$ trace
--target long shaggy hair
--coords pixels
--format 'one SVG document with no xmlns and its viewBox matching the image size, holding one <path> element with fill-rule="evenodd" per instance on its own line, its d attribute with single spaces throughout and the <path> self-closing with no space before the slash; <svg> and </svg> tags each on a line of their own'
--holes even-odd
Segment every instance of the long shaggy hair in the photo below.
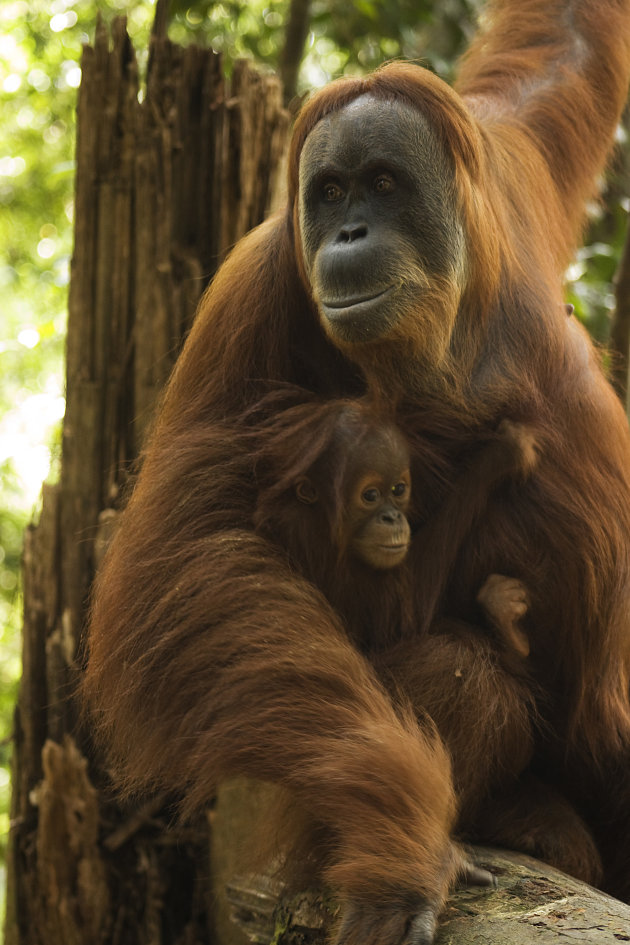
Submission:
<svg viewBox="0 0 630 945">
<path fill-rule="evenodd" d="M 397 945 L 407 918 L 427 903 L 439 908 L 462 863 L 452 838 L 458 819 L 453 770 L 461 804 L 458 830 L 518 846 L 590 878 L 599 875 L 601 853 L 607 889 L 630 896 L 626 849 L 630 825 L 630 632 L 630 441 L 625 420 L 588 339 L 562 304 L 562 274 L 580 234 L 586 202 L 606 161 L 626 92 L 630 62 L 630 6 L 620 0 L 500 0 L 463 61 L 455 91 L 421 68 L 396 62 L 367 77 L 337 81 L 310 99 L 297 122 L 289 162 L 289 206 L 238 243 L 207 292 L 164 399 L 135 488 L 94 589 L 84 693 L 120 786 L 135 793 L 157 785 L 180 793 L 186 810 L 207 802 L 220 780 L 240 773 L 282 784 L 311 817 L 321 842 L 320 868 L 346 904 L 345 945 Z M 239 435 L 247 416 L 271 385 L 297 384 L 323 400 L 368 394 L 374 404 L 385 404 L 410 443 L 413 481 L 419 484 L 418 526 L 459 495 L 461 471 L 502 418 L 535 425 L 542 449 L 528 481 L 507 481 L 493 492 L 447 573 L 437 575 L 446 589 L 435 602 L 435 572 L 423 562 L 436 551 L 414 536 L 407 606 L 420 615 L 418 633 L 388 650 L 391 628 L 382 626 L 378 661 L 347 635 L 341 616 L 316 584 L 288 564 L 285 551 L 253 528 L 259 493 L 253 460 Z M 297 236 L 299 162 L 304 142 L 320 118 L 366 93 L 383 101 L 402 100 L 426 116 L 452 166 L 466 249 L 466 272 L 435 288 L 429 309 L 403 318 L 396 338 L 338 350 L 325 335 L 313 303 Z M 518 576 L 531 591 L 529 683 L 504 667 L 487 636 L 475 629 L 474 594 L 490 572 Z M 554 782 L 554 793 L 537 792 L 539 817 L 562 805 L 567 817 L 546 817 L 544 830 L 521 818 L 512 792 L 509 815 L 501 811 L 501 793 L 513 789 L 529 762 Z M 442 628 L 447 617 L 459 630 Z"/>
</svg>

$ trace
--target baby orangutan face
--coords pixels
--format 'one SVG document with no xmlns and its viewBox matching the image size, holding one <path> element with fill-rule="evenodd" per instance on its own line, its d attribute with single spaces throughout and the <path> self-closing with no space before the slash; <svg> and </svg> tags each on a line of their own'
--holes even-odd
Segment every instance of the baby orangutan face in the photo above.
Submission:
<svg viewBox="0 0 630 945">
<path fill-rule="evenodd" d="M 409 547 L 411 534 L 407 516 L 411 492 L 408 448 L 394 428 L 384 427 L 373 431 L 357 445 L 352 445 L 344 480 L 344 507 L 339 539 L 340 548 L 374 569 L 385 570 L 398 566 L 405 558 Z M 323 492 L 312 479 L 306 477 L 297 485 L 297 494 L 301 501 L 313 504 L 321 499 Z"/>
<path fill-rule="evenodd" d="M 403 443 L 394 441 L 392 436 L 392 444 L 387 451 L 383 442 L 377 442 L 365 457 L 366 462 L 355 468 L 355 473 L 350 478 L 354 484 L 349 497 L 346 516 L 349 551 L 369 566 L 379 570 L 390 569 L 402 563 L 408 551 L 411 536 L 407 515 L 411 492 L 411 485 L 408 453 Z"/>
</svg>

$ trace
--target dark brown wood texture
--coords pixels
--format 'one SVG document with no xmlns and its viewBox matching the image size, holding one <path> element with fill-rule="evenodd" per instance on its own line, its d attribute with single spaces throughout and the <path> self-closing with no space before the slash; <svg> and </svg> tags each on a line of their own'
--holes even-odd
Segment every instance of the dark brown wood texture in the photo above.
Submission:
<svg viewBox="0 0 630 945">
<path fill-rule="evenodd" d="M 113 23 L 111 42 L 105 25 L 99 24 L 94 45 L 84 48 L 78 110 L 75 247 L 72 264 L 67 351 L 67 400 L 60 485 L 45 488 L 40 522 L 27 532 L 24 557 L 24 672 L 17 711 L 7 933 L 7 945 L 162 945 L 208 941 L 206 820 L 194 830 L 175 827 L 164 797 L 153 799 L 139 810 L 120 810 L 112 801 L 104 773 L 87 767 L 90 746 L 73 697 L 83 659 L 81 641 L 91 582 L 158 396 L 192 320 L 200 296 L 231 244 L 264 218 L 276 199 L 288 123 L 278 79 L 258 74 L 245 62 L 238 63 L 229 82 L 224 77 L 220 56 L 205 48 L 175 46 L 164 35 L 164 10 L 160 6 L 151 42 L 146 87 L 139 95 L 138 65 L 122 18 Z"/>
</svg>

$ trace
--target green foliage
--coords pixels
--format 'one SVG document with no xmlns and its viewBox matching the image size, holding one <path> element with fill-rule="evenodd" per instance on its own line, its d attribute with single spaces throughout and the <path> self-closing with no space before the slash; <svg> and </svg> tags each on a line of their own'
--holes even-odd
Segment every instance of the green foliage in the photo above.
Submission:
<svg viewBox="0 0 630 945">
<path fill-rule="evenodd" d="M 98 5 L 87 0 L 28 0 L 10 0 L 0 7 L 0 289 L 3 294 L 3 334 L 0 343 L 0 484 L 2 507 L 16 507 L 22 524 L 50 464 L 48 433 L 63 413 L 63 352 L 72 233 L 75 112 L 82 44 L 93 38 Z M 0 591 L 5 601 L 14 591 L 15 581 L 5 575 L 8 562 L 12 573 L 20 543 L 2 528 Z M 153 13 L 150 2 L 135 4 L 129 16 L 130 30 L 145 49 Z M 110 16 L 125 9 L 126 3 L 99 3 L 98 8 Z"/>
<path fill-rule="evenodd" d="M 604 207 L 598 208 L 590 227 L 584 246 L 577 251 L 574 263 L 570 267 L 567 274 L 567 300 L 575 306 L 576 315 L 586 326 L 593 337 L 604 346 L 608 341 L 615 308 L 614 279 L 626 236 L 630 203 L 628 198 L 609 193 Z"/>
<path fill-rule="evenodd" d="M 473 27 L 475 0 L 446 0 L 438 5 L 428 0 L 313 0 L 310 9 L 310 32 L 306 43 L 300 78 L 301 92 L 323 84 L 338 75 L 365 72 L 388 59 L 401 57 L 419 59 L 444 76 L 450 75 L 453 60 Z M 192 37 L 198 42 L 211 45 L 224 54 L 228 69 L 235 58 L 247 57 L 275 68 L 284 42 L 284 33 L 290 0 L 223 0 L 219 4 L 208 0 L 171 0 L 172 19 L 169 34 L 174 41 L 186 43 Z"/>
<path fill-rule="evenodd" d="M 19 571 L 23 532 L 59 444 L 59 421 L 63 413 L 63 357 L 72 234 L 75 110 L 82 44 L 93 39 L 97 9 L 108 18 L 125 10 L 126 3 L 61 0 L 5 0 L 0 6 L 0 292 L 2 296 L 2 333 L 0 337 L 0 865 L 8 832 L 10 734 L 19 670 L 21 607 Z M 150 2 L 139 2 L 129 13 L 130 30 L 139 46 L 146 49 L 153 10 Z M 0 926 L 3 898 L 0 894 Z"/>
<path fill-rule="evenodd" d="M 583 247 L 578 250 L 573 264 L 567 273 L 568 289 L 568 300 L 574 304 L 576 313 L 597 341 L 606 344 L 609 338 L 615 307 L 614 280 L 618 262 L 621 256 L 628 227 L 628 214 L 630 207 L 630 109 L 626 108 L 626 113 L 618 129 L 617 148 L 606 182 L 606 186 L 601 201 L 590 208 L 591 221 Z"/>
<path fill-rule="evenodd" d="M 472 23 L 473 9 L 470 0 L 448 0 L 441 4 L 403 0 L 395 4 L 384 0 L 369 0 L 334 2 L 327 0 L 315 0 L 312 12 L 312 38 L 315 49 L 329 50 L 332 61 L 337 60 L 340 67 L 334 71 L 341 73 L 366 71 L 391 58 L 406 58 L 419 60 L 444 76 L 450 75 L 454 57 L 463 45 L 466 32 Z M 322 55 L 322 64 L 326 65 L 326 58 Z"/>
</svg>

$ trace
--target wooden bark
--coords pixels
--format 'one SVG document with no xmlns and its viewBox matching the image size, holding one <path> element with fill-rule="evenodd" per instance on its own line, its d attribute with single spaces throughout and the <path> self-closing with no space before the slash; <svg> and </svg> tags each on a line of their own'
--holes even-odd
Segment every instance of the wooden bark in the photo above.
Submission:
<svg viewBox="0 0 630 945">
<path fill-rule="evenodd" d="M 470 887 L 459 890 L 449 899 L 440 920 L 436 945 L 581 945 L 615 945 L 630 941 L 630 906 L 613 899 L 570 877 L 527 856 L 491 849 L 473 848 L 474 861 L 493 872 L 499 882 L 496 889 Z M 227 886 L 227 897 L 231 905 L 234 925 L 258 945 L 271 942 L 275 945 L 323 945 L 338 916 L 338 908 L 333 899 L 320 892 L 309 892 L 284 900 L 280 891 L 268 877 L 251 877 L 244 879 L 235 879 Z"/>
<path fill-rule="evenodd" d="M 209 900 L 207 819 L 188 827 L 176 826 L 168 798 L 144 798 L 137 808 L 121 810 L 114 802 L 105 770 L 91 760 L 95 753 L 74 696 L 82 665 L 82 637 L 91 582 L 160 390 L 174 363 L 201 294 L 231 244 L 262 219 L 276 201 L 288 125 L 279 82 L 238 63 L 231 84 L 224 78 L 220 57 L 211 50 L 173 45 L 165 36 L 165 7 L 159 2 L 150 50 L 146 91 L 140 95 L 136 59 L 122 18 L 114 21 L 111 38 L 99 23 L 94 44 L 84 49 L 78 107 L 75 248 L 72 262 L 67 349 L 67 400 L 60 485 L 45 488 L 40 522 L 27 531 L 24 554 L 23 676 L 16 715 L 6 943 L 10 945 L 191 945 L 210 941 L 212 922 Z"/>
<path fill-rule="evenodd" d="M 595 889 L 528 856 L 512 852 L 473 846 L 470 850 L 472 861 L 493 873 L 499 883 L 496 889 L 473 887 L 460 889 L 450 897 L 440 919 L 436 945 L 558 945 L 611 945 L 630 940 L 630 906 L 616 900 Z M 260 829 L 268 822 L 268 808 L 276 801 L 275 788 L 246 779 L 235 779 L 221 786 L 212 816 L 211 857 L 218 945 L 243 945 L 247 941 L 262 945 L 326 945 L 339 917 L 339 906 L 327 890 L 312 890 L 287 898 L 278 880 L 257 870 L 250 851 L 255 846 Z"/>
<path fill-rule="evenodd" d="M 303 57 L 305 43 L 308 36 L 310 25 L 310 0 L 291 0 L 286 29 L 284 46 L 280 56 L 279 71 L 285 93 L 285 101 L 288 105 L 297 93 L 297 83 L 300 65 Z"/>
</svg>

